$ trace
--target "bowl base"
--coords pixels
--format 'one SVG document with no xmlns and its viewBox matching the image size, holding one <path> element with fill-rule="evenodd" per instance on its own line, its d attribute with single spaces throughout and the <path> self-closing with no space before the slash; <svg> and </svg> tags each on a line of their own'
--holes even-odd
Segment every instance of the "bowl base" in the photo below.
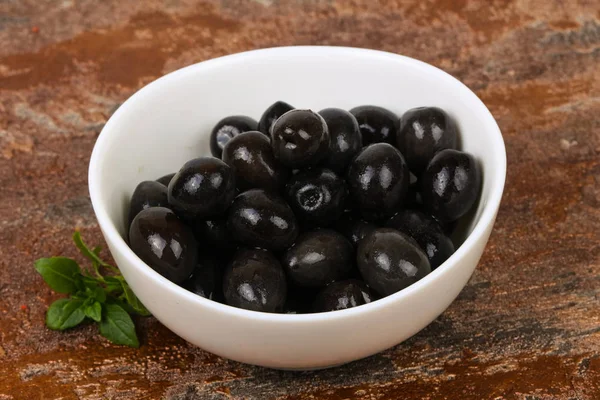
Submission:
<svg viewBox="0 0 600 400">
<path fill-rule="evenodd" d="M 343 363 L 333 364 L 331 365 L 319 367 L 297 368 L 271 368 L 271 369 L 283 371 L 298 372 L 305 372 L 316 371 L 334 368 L 344 365 L 349 363 L 350 362 L 345 362 Z"/>
</svg>

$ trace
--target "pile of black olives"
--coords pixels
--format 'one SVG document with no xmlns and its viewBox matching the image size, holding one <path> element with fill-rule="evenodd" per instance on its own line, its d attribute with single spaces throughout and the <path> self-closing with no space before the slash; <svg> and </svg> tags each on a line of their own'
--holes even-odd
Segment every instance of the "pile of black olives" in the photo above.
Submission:
<svg viewBox="0 0 600 400">
<path fill-rule="evenodd" d="M 217 123 L 210 136 L 211 157 L 200 157 L 187 161 L 177 173 L 139 184 L 132 195 L 129 213 L 129 243 L 134 252 L 145 262 L 164 277 L 198 295 L 236 307 L 262 312 L 299 313 L 333 311 L 359 306 L 404 289 L 441 265 L 456 249 L 449 236 L 456 221 L 467 214 L 476 203 L 482 182 L 480 167 L 473 156 L 458 149 L 458 133 L 454 122 L 441 108 L 425 107 L 410 109 L 400 118 L 387 109 L 367 104 L 348 111 L 329 107 L 317 113 L 278 101 L 267 109 L 258 122 L 247 116 L 228 116 Z"/>
</svg>

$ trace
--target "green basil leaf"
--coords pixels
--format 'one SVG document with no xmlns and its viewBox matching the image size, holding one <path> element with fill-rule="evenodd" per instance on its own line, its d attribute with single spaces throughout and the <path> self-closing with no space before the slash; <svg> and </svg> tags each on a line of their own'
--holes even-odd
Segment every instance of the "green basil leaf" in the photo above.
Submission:
<svg viewBox="0 0 600 400">
<path fill-rule="evenodd" d="M 141 302 L 134 293 L 129 286 L 126 281 L 122 280 L 122 286 L 124 295 L 127 302 L 132 308 L 136 313 L 142 316 L 147 316 L 151 315 L 147 309 Z"/>
<path fill-rule="evenodd" d="M 89 248 L 83 241 L 79 232 L 77 230 L 73 235 L 73 240 L 76 246 L 85 257 L 91 260 L 93 266 L 97 275 L 102 278 L 102 276 L 99 271 L 99 266 L 101 266 L 109 269 L 118 275 L 121 272 L 117 268 L 103 261 L 99 256 L 101 248 L 98 246 L 91 250 Z"/>
<path fill-rule="evenodd" d="M 79 265 L 72 259 L 64 257 L 54 257 L 50 258 L 42 258 L 37 260 L 34 264 L 35 268 L 49 286 L 55 291 L 61 293 L 75 293 L 80 288 L 82 277 Z"/>
<path fill-rule="evenodd" d="M 73 240 L 76 246 L 84 256 L 92 261 L 92 263 L 96 263 L 98 265 L 104 266 L 105 264 L 94 251 L 89 249 L 83 241 L 81 237 L 80 232 L 76 231 L 73 235 Z"/>
<path fill-rule="evenodd" d="M 75 299 L 59 299 L 52 304 L 47 311 L 46 320 L 46 324 L 50 329 L 57 330 L 64 330 L 78 325 L 84 320 L 85 314 L 82 308 L 83 301 Z"/>
<path fill-rule="evenodd" d="M 93 296 L 98 302 L 103 303 L 105 302 L 107 297 L 106 292 L 102 287 L 98 287 L 95 291 L 94 296 Z"/>
<path fill-rule="evenodd" d="M 136 312 L 135 311 L 131 305 L 126 302 L 124 294 L 120 294 L 122 295 L 117 298 L 113 297 L 109 298 L 108 302 L 112 304 L 117 304 L 122 308 L 127 311 L 128 314 L 133 314 Z"/>
<path fill-rule="evenodd" d="M 93 320 L 100 323 L 102 316 L 101 314 L 102 310 L 101 304 L 98 301 L 94 301 L 92 304 L 88 305 L 84 308 L 85 315 Z"/>
<path fill-rule="evenodd" d="M 99 270 L 100 266 L 99 263 L 94 260 L 92 260 L 92 265 L 94 269 L 95 273 L 98 278 L 102 278 L 102 275 Z M 92 250 L 93 255 L 94 254 L 100 259 L 99 257 L 101 249 L 101 248 L 99 245 Z"/>
<path fill-rule="evenodd" d="M 120 293 L 123 289 L 121 281 L 123 280 L 116 277 L 108 276 L 104 278 L 106 286 L 106 290 L 110 293 L 118 292 Z"/>
<path fill-rule="evenodd" d="M 84 287 L 84 291 L 86 287 L 87 288 L 93 289 L 99 285 L 98 280 L 92 276 L 84 276 L 83 275 L 82 280 Z"/>
<path fill-rule="evenodd" d="M 95 285 L 86 287 L 85 294 L 88 298 L 91 298 L 98 301 L 102 303 L 106 301 L 106 293 L 104 289 L 105 288 L 103 288 L 97 284 L 95 284 Z"/>
<path fill-rule="evenodd" d="M 101 335 L 116 344 L 126 345 L 132 347 L 139 347 L 139 342 L 135 331 L 135 327 L 129 315 L 122 307 L 117 304 L 111 303 L 107 303 L 104 307 L 104 311 L 99 327 Z"/>
</svg>

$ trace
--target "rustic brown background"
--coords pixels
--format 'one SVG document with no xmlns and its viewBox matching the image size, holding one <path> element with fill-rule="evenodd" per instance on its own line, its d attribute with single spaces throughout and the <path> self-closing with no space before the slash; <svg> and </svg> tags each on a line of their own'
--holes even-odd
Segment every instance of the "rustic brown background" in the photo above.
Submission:
<svg viewBox="0 0 600 400">
<path fill-rule="evenodd" d="M 368 0 L 340 1 L 62 0 L 0 0 L 0 399 L 131 399 L 135 398 L 200 399 L 457 399 L 600 400 L 600 13 L 597 1 L 526 0 L 508 1 L 425 0 L 378 2 Z M 116 107 L 142 85 L 171 70 L 209 58 L 255 48 L 304 44 L 344 45 L 375 48 L 412 56 L 440 67 L 462 80 L 484 100 L 498 121 L 506 141 L 509 165 L 505 196 L 490 243 L 473 278 L 448 311 L 415 337 L 384 353 L 336 369 L 306 373 L 281 372 L 238 364 L 206 353 L 183 342 L 151 318 L 136 321 L 143 345 L 137 350 L 110 345 L 91 325 L 58 334 L 43 327 L 45 308 L 58 296 L 50 291 L 31 267 L 37 257 L 55 255 L 77 256 L 69 237 L 77 227 L 91 243 L 102 241 L 90 204 L 86 179 L 89 156 L 98 133 Z"/>
</svg>

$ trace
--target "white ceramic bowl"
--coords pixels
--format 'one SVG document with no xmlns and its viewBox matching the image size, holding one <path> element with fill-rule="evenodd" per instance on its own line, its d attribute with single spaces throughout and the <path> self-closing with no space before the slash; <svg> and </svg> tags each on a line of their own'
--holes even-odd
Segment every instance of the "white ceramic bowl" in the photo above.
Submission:
<svg viewBox="0 0 600 400">
<path fill-rule="evenodd" d="M 506 169 L 506 155 L 501 133 L 492 115 L 472 91 L 450 75 L 428 64 L 395 54 L 363 49 L 332 47 L 283 47 L 246 52 L 199 63 L 171 73 L 149 84 L 126 101 L 107 122 L 95 145 L 89 166 L 89 189 L 94 210 L 111 253 L 131 288 L 157 319 L 182 338 L 212 353 L 241 362 L 282 369 L 308 369 L 332 366 L 360 359 L 396 345 L 424 328 L 446 309 L 466 284 L 480 258 L 493 226 L 503 191 Z M 134 254 L 125 241 L 128 202 L 134 188 L 141 180 L 152 180 L 178 169 L 188 159 L 209 154 L 208 139 L 212 126 L 223 117 L 234 114 L 245 114 L 258 119 L 263 111 L 276 100 L 283 100 L 297 107 L 319 110 L 328 107 L 350 108 L 365 104 L 380 105 L 400 114 L 409 108 L 426 105 L 444 108 L 457 121 L 463 149 L 475 155 L 483 167 L 483 187 L 477 209 L 465 229 L 469 234 L 457 251 L 441 266 L 423 279 L 404 290 L 370 304 L 347 310 L 316 314 L 294 315 L 260 313 L 234 308 L 199 297 L 168 281 L 149 267 Z"/>
</svg>

